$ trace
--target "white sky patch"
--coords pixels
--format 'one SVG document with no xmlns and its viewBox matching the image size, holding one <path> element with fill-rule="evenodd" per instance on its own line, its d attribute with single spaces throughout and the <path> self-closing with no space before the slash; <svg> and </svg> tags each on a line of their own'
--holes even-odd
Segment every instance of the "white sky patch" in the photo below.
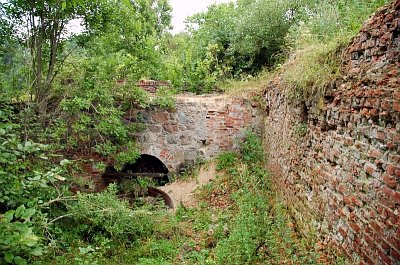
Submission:
<svg viewBox="0 0 400 265">
<path fill-rule="evenodd" d="M 208 6 L 217 3 L 228 3 L 233 1 L 231 0 L 169 0 L 169 2 L 172 7 L 172 24 L 173 28 L 170 33 L 176 34 L 182 32 L 185 28 L 184 21 L 187 17 L 200 12 L 206 11 Z"/>
</svg>

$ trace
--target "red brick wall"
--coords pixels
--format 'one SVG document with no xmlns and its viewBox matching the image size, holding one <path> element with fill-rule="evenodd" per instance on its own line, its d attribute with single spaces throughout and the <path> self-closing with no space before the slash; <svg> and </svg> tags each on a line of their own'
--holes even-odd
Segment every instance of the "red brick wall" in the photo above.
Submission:
<svg viewBox="0 0 400 265">
<path fill-rule="evenodd" d="M 273 174 L 276 185 L 282 192 L 287 203 L 292 206 L 297 222 L 307 229 L 315 230 L 326 243 L 333 243 L 351 258 L 370 264 L 400 264 L 400 0 L 397 0 L 387 7 L 381 9 L 369 20 L 365 22 L 361 31 L 353 40 L 344 53 L 342 61 L 343 77 L 318 103 L 319 108 L 291 101 L 278 75 L 266 88 L 266 98 L 268 109 L 265 125 L 264 139 L 269 160 L 268 164 Z M 302 124 L 308 124 L 305 135 L 300 131 Z"/>
</svg>

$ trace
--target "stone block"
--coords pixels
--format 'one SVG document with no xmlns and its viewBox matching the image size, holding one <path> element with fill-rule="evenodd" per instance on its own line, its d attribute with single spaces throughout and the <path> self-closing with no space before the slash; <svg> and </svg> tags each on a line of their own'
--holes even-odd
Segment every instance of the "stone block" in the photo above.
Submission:
<svg viewBox="0 0 400 265">
<path fill-rule="evenodd" d="M 153 115 L 153 120 L 158 123 L 163 123 L 169 120 L 170 118 L 170 114 L 167 112 L 160 112 L 162 113 L 157 113 Z"/>
<path fill-rule="evenodd" d="M 162 126 L 166 132 L 171 133 L 176 133 L 178 130 L 178 126 L 176 125 L 171 124 L 173 123 L 168 122 L 162 125 Z"/>
<path fill-rule="evenodd" d="M 191 149 L 184 151 L 184 160 L 191 161 L 196 161 L 197 157 L 198 157 L 197 150 Z"/>
</svg>

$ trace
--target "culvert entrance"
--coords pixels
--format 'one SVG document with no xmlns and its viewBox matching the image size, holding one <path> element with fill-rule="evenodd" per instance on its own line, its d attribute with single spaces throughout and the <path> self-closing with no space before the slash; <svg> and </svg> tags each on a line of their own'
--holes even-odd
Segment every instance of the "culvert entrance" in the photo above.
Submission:
<svg viewBox="0 0 400 265">
<path fill-rule="evenodd" d="M 166 206 L 173 209 L 173 203 L 170 197 L 163 191 L 155 187 L 162 186 L 169 182 L 168 170 L 164 163 L 156 157 L 147 154 L 143 154 L 132 164 L 126 164 L 121 171 L 117 171 L 113 166 L 108 166 L 103 176 L 106 183 L 117 183 L 120 190 L 120 197 L 127 199 L 132 202 L 134 200 L 141 198 L 143 203 L 149 202 L 153 204 L 157 202 L 157 200 L 163 200 Z"/>
</svg>

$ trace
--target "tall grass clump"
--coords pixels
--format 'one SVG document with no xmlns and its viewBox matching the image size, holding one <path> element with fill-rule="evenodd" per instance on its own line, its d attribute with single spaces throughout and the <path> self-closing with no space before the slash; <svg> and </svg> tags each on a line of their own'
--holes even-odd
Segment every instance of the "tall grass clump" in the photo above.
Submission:
<svg viewBox="0 0 400 265">
<path fill-rule="evenodd" d="M 291 55 L 285 66 L 283 76 L 284 83 L 288 86 L 291 92 L 291 96 L 296 99 L 308 101 L 317 98 L 323 94 L 327 85 L 333 82 L 340 74 L 340 56 L 343 49 L 357 33 L 360 29 L 363 22 L 379 7 L 390 2 L 389 0 L 346 0 L 336 0 L 332 1 L 328 0 L 316 1 L 313 0 L 304 6 L 300 15 L 299 22 L 292 26 L 286 38 L 286 42 L 287 50 Z"/>
<path fill-rule="evenodd" d="M 288 87 L 290 92 L 289 96 L 294 99 L 308 101 L 317 99 L 324 94 L 326 87 L 340 75 L 340 53 L 342 45 L 332 42 L 328 43 L 315 43 L 293 52 L 286 65 L 285 70 L 282 75 L 284 82 Z"/>
</svg>

